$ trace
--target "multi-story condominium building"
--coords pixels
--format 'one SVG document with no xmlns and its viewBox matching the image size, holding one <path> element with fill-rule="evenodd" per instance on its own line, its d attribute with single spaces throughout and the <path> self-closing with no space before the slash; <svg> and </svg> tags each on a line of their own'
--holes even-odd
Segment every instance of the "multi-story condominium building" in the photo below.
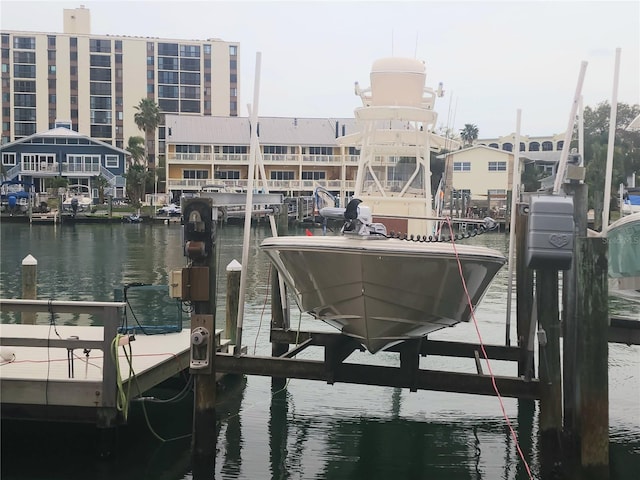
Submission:
<svg viewBox="0 0 640 480">
<path fill-rule="evenodd" d="M 92 34 L 90 30 L 90 10 L 82 8 L 64 10 L 64 33 L 1 31 L 2 93 L 2 145 L 53 128 L 57 119 L 69 121 L 74 131 L 122 149 L 126 147 L 130 136 L 144 136 L 134 122 L 135 107 L 144 98 L 152 98 L 159 106 L 161 112 L 198 116 L 237 116 L 239 100 L 239 44 L 218 39 L 185 40 Z M 164 155 L 165 128 L 161 125 L 153 138 L 146 138 L 150 163 L 155 165 L 157 157 Z"/>
<path fill-rule="evenodd" d="M 289 118 L 261 117 L 258 122 L 259 146 L 269 192 L 276 192 L 291 196 L 311 195 L 317 186 L 321 186 L 343 199 L 353 193 L 359 151 L 353 146 L 338 145 L 337 138 L 358 130 L 354 119 L 334 118 Z M 185 193 L 194 193 L 206 186 L 215 185 L 242 190 L 247 186 L 250 158 L 251 129 L 249 119 L 245 117 L 219 117 L 203 118 L 166 115 L 167 136 L 166 165 L 167 192 L 175 199 Z M 264 186 L 261 179 L 255 183 L 260 189 Z"/>
</svg>

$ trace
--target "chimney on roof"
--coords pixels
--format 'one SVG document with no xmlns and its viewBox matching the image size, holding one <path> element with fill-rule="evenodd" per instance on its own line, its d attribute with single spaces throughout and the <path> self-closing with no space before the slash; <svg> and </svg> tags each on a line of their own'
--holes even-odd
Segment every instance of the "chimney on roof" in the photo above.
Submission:
<svg viewBox="0 0 640 480">
<path fill-rule="evenodd" d="M 335 126 L 335 138 L 338 138 L 339 136 L 339 123 L 340 122 L 336 121 Z"/>
</svg>

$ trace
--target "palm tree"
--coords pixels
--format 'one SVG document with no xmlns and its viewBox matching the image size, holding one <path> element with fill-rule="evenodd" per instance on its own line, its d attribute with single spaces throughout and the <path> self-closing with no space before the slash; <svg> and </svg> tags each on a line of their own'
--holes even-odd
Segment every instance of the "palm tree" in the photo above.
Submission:
<svg viewBox="0 0 640 480">
<path fill-rule="evenodd" d="M 131 155 L 131 165 L 139 165 L 144 163 L 145 157 L 145 138 L 138 136 L 129 137 L 128 142 L 126 149 Z"/>
<path fill-rule="evenodd" d="M 463 140 L 466 146 L 470 146 L 476 139 L 477 141 L 479 131 L 477 126 L 474 124 L 465 124 L 463 129 L 461 129 L 460 134 L 461 139 Z"/>
<path fill-rule="evenodd" d="M 138 105 L 134 107 L 137 111 L 134 115 L 134 120 L 139 129 L 145 133 L 145 140 L 144 145 L 146 165 L 149 169 L 149 154 L 147 146 L 149 140 L 155 138 L 155 131 L 163 119 L 158 105 L 153 99 L 147 98 L 143 98 Z M 156 173 L 157 163 L 154 154 L 153 163 L 153 173 L 154 195 L 157 194 L 157 177 Z"/>
</svg>

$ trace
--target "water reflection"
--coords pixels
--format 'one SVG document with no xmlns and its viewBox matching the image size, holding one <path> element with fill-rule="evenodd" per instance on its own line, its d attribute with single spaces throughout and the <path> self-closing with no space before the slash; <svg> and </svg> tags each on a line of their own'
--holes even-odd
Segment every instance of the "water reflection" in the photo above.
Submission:
<svg viewBox="0 0 640 480">
<path fill-rule="evenodd" d="M 284 391 L 273 392 L 268 378 L 249 377 L 227 387 L 218 400 L 217 445 L 216 478 L 233 479 L 293 478 L 352 479 L 401 478 L 432 479 L 524 479 L 528 477 L 495 398 L 428 392 L 411 393 L 398 389 L 291 381 Z M 79 300 L 112 300 L 114 289 L 133 282 L 168 285 L 169 271 L 185 266 L 180 226 L 124 225 L 77 225 L 73 226 L 17 225 L 0 228 L 0 296 L 20 297 L 20 262 L 29 253 L 38 259 L 38 297 Z M 190 438 L 162 443 L 151 433 L 140 404 L 133 405 L 130 425 L 117 430 L 117 456 L 105 462 L 96 458 L 93 447 L 99 439 L 93 427 L 2 423 L 2 479 L 81 479 L 87 478 L 176 480 L 190 478 Z M 631 479 L 640 467 L 640 346 L 610 345 L 610 368 L 611 478 Z M 270 355 L 268 324 L 269 269 L 267 260 L 257 247 L 268 231 L 260 226 L 252 230 L 245 321 L 245 342 L 251 353 Z M 505 399 L 507 413 L 517 431 L 520 446 L 536 477 L 555 474 L 540 471 L 536 403 Z M 500 271 L 477 312 L 485 343 L 503 343 L 507 268 Z M 227 226 L 219 229 L 217 248 L 218 268 L 217 323 L 222 327 L 225 316 L 226 265 L 242 258 L 242 228 Z M 192 397 L 168 408 L 150 403 L 148 413 L 149 423 L 162 438 L 179 437 L 191 431 Z M 423 368 L 456 368 L 466 372 L 475 370 L 474 361 L 428 358 L 420 360 Z M 159 318 L 175 318 L 175 304 L 163 304 L 157 298 L 141 316 L 150 321 Z M 445 330 L 433 338 L 478 341 L 472 324 Z M 488 233 L 472 240 L 476 243 L 507 251 L 507 235 Z M 611 299 L 612 313 L 640 316 L 640 307 L 622 299 Z M 355 358 L 388 365 L 397 362 L 397 356 L 383 352 L 373 358 L 364 354 Z M 302 328 L 321 330 L 326 326 L 301 317 Z M 45 448 L 34 449 L 33 438 L 49 439 Z M 5 312 L 0 313 L 1 322 L 15 321 Z M 494 365 L 498 374 L 509 367 Z M 292 314 L 292 325 L 298 324 L 298 315 Z M 37 321 L 49 322 L 45 315 Z"/>
</svg>

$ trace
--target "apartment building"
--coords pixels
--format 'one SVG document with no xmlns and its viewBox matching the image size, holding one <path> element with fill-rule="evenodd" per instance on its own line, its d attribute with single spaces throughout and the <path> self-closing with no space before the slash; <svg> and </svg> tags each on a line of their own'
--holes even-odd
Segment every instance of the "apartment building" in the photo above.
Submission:
<svg viewBox="0 0 640 480">
<path fill-rule="evenodd" d="M 260 153 L 266 177 L 266 187 L 269 191 L 291 196 L 311 195 L 316 187 L 320 186 L 343 198 L 353 193 L 359 151 L 353 146 L 339 145 L 337 139 L 342 136 L 359 131 L 354 118 L 306 118 L 260 117 L 257 128 Z M 246 187 L 249 174 L 251 133 L 250 120 L 245 117 L 220 117 L 202 118 L 169 115 L 165 118 L 167 131 L 166 171 L 167 191 L 175 200 L 185 193 L 195 193 L 204 187 L 213 185 L 230 189 L 242 189 Z M 265 185 L 261 180 L 257 186 L 263 189 Z"/>
<path fill-rule="evenodd" d="M 2 126 L 1 143 L 5 144 L 54 128 L 56 120 L 71 122 L 71 130 L 121 149 L 126 148 L 129 136 L 144 136 L 134 122 L 135 106 L 144 98 L 151 98 L 159 105 L 161 112 L 193 116 L 237 116 L 239 100 L 239 44 L 218 39 L 190 40 L 117 36 L 91 33 L 89 8 L 64 9 L 63 33 L 1 31 Z M 146 138 L 151 164 L 165 153 L 165 128 L 161 125 L 153 138 Z"/>
</svg>

